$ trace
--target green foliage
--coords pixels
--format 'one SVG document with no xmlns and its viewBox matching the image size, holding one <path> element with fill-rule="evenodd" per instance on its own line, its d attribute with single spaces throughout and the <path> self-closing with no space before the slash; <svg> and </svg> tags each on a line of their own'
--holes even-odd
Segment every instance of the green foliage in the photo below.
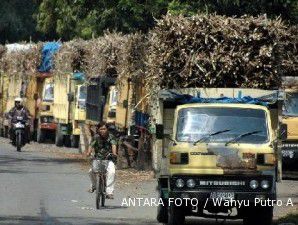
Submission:
<svg viewBox="0 0 298 225">
<path fill-rule="evenodd" d="M 211 0 L 184 0 L 172 0 L 169 4 L 169 11 L 173 14 L 193 15 L 195 13 L 199 12 L 216 13 L 221 15 L 234 16 L 240 16 L 246 14 L 257 16 L 261 14 L 266 14 L 270 17 L 274 17 L 281 16 L 283 19 L 291 21 L 293 23 L 298 23 L 298 0 L 275 0 L 271 1 L 265 0 Z"/>
<path fill-rule="evenodd" d="M 0 43 L 4 43 L 7 41 L 12 42 L 16 42 L 20 40 L 24 40 L 29 41 L 31 37 L 34 41 L 39 37 L 35 30 L 36 24 L 34 19 L 33 14 L 37 11 L 38 7 L 37 3 L 30 0 L 1 0 L 0 3 Z"/>
<path fill-rule="evenodd" d="M 0 0 L 0 42 L 4 43 L 5 41 L 14 42 L 21 40 L 29 40 L 31 36 L 33 40 L 48 39 L 57 39 L 68 40 L 79 37 L 88 39 L 102 35 L 105 30 L 117 31 L 127 33 L 138 31 L 146 32 L 154 26 L 155 20 L 160 18 L 168 12 L 172 14 L 194 15 L 199 12 L 204 13 L 216 13 L 221 15 L 234 16 L 240 16 L 244 14 L 258 15 L 266 13 L 270 17 L 280 16 L 284 19 L 296 24 L 298 23 L 298 0 L 235 0 Z M 44 34 L 44 39 L 40 34 Z"/>
<path fill-rule="evenodd" d="M 43 0 L 39 8 L 38 19 L 38 30 L 46 34 L 48 33 L 52 33 L 60 37 L 66 41 L 75 37 L 79 37 L 87 39 L 98 36 L 103 34 L 104 30 L 108 29 L 126 33 L 138 31 L 146 31 L 154 25 L 154 16 L 158 17 L 162 14 L 162 10 L 166 11 L 166 5 L 160 0 L 147 0 L 142 1 L 136 0 L 76 0 L 72 1 L 62 0 Z"/>
</svg>

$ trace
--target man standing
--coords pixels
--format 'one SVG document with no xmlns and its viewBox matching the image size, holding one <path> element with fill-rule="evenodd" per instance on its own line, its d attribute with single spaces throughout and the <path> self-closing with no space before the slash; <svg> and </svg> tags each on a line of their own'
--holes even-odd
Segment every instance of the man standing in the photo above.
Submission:
<svg viewBox="0 0 298 225">
<path fill-rule="evenodd" d="M 109 133 L 108 128 L 105 122 L 100 122 L 102 123 L 98 124 L 96 132 L 94 136 L 91 141 L 87 154 L 87 156 L 90 156 L 93 151 L 94 153 L 94 157 L 95 157 L 94 161 L 96 162 L 99 160 L 106 160 L 108 155 L 111 154 L 116 157 L 117 157 L 117 142 L 112 134 Z M 106 187 L 107 199 L 113 199 L 114 186 L 115 180 L 115 165 L 113 161 L 109 159 L 107 167 L 107 176 L 106 183 L 107 181 Z M 90 168 L 89 173 L 89 174 L 91 181 L 91 187 L 89 190 L 90 194 L 94 192 L 96 188 L 96 176 L 92 168 Z"/>
</svg>

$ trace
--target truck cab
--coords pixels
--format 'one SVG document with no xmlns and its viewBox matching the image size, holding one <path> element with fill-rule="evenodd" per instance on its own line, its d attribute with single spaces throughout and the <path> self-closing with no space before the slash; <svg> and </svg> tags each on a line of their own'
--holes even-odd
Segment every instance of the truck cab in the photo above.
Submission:
<svg viewBox="0 0 298 225">
<path fill-rule="evenodd" d="M 289 89 L 285 89 L 284 94 L 284 102 L 282 110 L 282 123 L 287 125 L 287 139 L 282 144 L 283 167 L 284 173 L 286 176 L 288 172 L 291 177 L 291 173 L 295 173 L 297 176 L 298 166 L 298 87 Z"/>
<path fill-rule="evenodd" d="M 84 85 L 85 79 L 84 73 L 78 72 L 74 72 L 72 73 L 68 73 L 61 76 L 55 76 L 54 79 L 54 108 L 53 106 L 54 121 L 57 127 L 55 141 L 56 146 L 63 146 L 77 148 L 80 146 L 80 131 L 83 124 L 86 118 L 86 86 Z"/>
<path fill-rule="evenodd" d="M 157 221 L 173 225 L 184 224 L 185 216 L 192 216 L 235 219 L 243 218 L 245 224 L 257 224 L 254 219 L 257 212 L 259 224 L 268 225 L 272 223 L 273 207 L 267 207 L 255 206 L 255 202 L 263 199 L 276 200 L 276 185 L 278 166 L 278 152 L 276 132 L 277 120 L 277 111 L 271 110 L 260 102 L 250 103 L 239 99 L 239 90 L 231 89 L 220 91 L 206 89 L 208 98 L 193 97 L 186 103 L 180 100 L 165 98 L 159 100 L 158 109 L 160 113 L 158 120 L 163 123 L 156 126 L 156 140 L 155 148 L 160 150 L 161 159 L 156 155 L 158 162 L 156 167 L 158 176 L 160 198 L 166 203 L 163 207 L 158 207 Z M 250 93 L 256 96 L 272 94 L 261 91 L 241 90 L 242 93 Z M 249 206 L 245 207 L 238 202 L 248 202 Z M 232 204 L 224 205 L 225 200 Z M 229 95 L 223 99 L 223 94 Z"/>
</svg>

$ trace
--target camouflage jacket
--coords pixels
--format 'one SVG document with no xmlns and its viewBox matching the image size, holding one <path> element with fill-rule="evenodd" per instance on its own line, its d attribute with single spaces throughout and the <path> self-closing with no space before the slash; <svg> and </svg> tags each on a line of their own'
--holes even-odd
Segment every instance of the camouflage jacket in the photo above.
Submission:
<svg viewBox="0 0 298 225">
<path fill-rule="evenodd" d="M 94 149 L 95 153 L 95 158 L 98 159 L 106 159 L 107 155 L 110 153 L 112 153 L 112 145 L 117 145 L 117 142 L 115 138 L 112 134 L 109 134 L 107 138 L 102 138 L 100 135 L 96 134 L 92 139 L 90 143 L 90 147 L 91 147 Z"/>
</svg>

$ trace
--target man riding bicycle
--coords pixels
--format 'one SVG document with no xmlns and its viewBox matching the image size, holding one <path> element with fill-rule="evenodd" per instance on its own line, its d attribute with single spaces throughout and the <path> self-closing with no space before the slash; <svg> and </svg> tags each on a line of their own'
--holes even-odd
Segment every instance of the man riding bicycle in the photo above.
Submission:
<svg viewBox="0 0 298 225">
<path fill-rule="evenodd" d="M 93 151 L 95 159 L 93 160 L 106 160 L 109 155 L 111 154 L 115 157 L 117 157 L 117 142 L 115 138 L 112 134 L 109 133 L 107 125 L 105 122 L 100 122 L 97 126 L 96 132 L 91 141 L 89 147 L 87 154 L 87 156 L 90 156 Z M 107 167 L 106 194 L 107 192 L 106 198 L 109 199 L 113 199 L 114 186 L 115 180 L 115 165 L 113 161 L 109 159 L 109 161 Z M 89 174 L 91 182 L 91 187 L 88 191 L 92 194 L 95 190 L 96 184 L 96 175 L 92 169 L 90 167 Z"/>
</svg>

